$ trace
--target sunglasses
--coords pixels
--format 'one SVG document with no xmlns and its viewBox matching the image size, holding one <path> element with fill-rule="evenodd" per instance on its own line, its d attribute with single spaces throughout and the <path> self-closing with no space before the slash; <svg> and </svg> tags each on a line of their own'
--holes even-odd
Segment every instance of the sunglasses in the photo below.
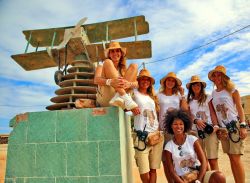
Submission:
<svg viewBox="0 0 250 183">
<path fill-rule="evenodd" d="M 182 145 L 178 146 L 178 150 L 180 151 L 179 156 L 183 157 L 181 156 L 183 156 L 182 146 L 180 146 Z"/>
<path fill-rule="evenodd" d="M 121 52 L 121 49 L 112 49 L 108 52 L 113 53 L 117 53 Z"/>
</svg>

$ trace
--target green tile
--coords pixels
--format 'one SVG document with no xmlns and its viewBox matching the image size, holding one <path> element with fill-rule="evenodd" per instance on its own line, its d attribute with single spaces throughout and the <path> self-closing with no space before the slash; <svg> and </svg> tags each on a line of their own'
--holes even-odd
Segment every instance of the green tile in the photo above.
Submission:
<svg viewBox="0 0 250 183">
<path fill-rule="evenodd" d="M 88 178 L 86 177 L 58 177 L 60 178 L 56 178 L 56 183 L 89 183 L 88 180 Z"/>
<path fill-rule="evenodd" d="M 100 175 L 121 175 L 121 170 L 120 149 L 120 145 L 119 141 L 110 141 L 108 142 L 100 142 L 99 145 L 99 156 L 102 158 L 99 158 L 99 165 Z"/>
<path fill-rule="evenodd" d="M 23 144 L 27 142 L 27 122 L 21 122 L 19 123 L 18 123 L 16 127 L 12 130 L 8 140 L 8 143 L 9 145 L 14 144 Z"/>
<path fill-rule="evenodd" d="M 16 178 L 15 181 L 15 183 L 25 183 L 25 179 L 23 178 Z"/>
<path fill-rule="evenodd" d="M 50 143 L 48 144 L 39 144 L 37 145 L 36 158 L 36 176 L 39 177 L 47 177 L 62 176 L 66 176 L 66 144 L 62 143 L 58 144 L 54 143 Z"/>
<path fill-rule="evenodd" d="M 101 176 L 99 177 L 90 177 L 89 179 L 89 183 L 122 183 L 122 180 L 121 176 Z"/>
<path fill-rule="evenodd" d="M 30 143 L 49 142 L 55 142 L 55 126 L 57 118 L 57 112 L 55 111 L 49 111 L 47 112 L 37 112 L 29 113 L 28 133 L 27 137 L 27 141 Z"/>
<path fill-rule="evenodd" d="M 87 133 L 88 139 L 89 141 L 106 140 L 118 140 L 119 138 L 119 123 L 118 112 L 118 108 L 114 107 L 111 107 L 107 108 L 102 108 L 108 111 L 103 115 L 93 115 L 93 110 L 96 110 L 94 109 L 89 109 L 89 114 L 87 118 Z"/>
<path fill-rule="evenodd" d="M 7 157 L 7 161 L 6 178 L 19 177 L 32 177 L 34 176 L 35 164 L 35 150 L 36 148 L 34 144 L 24 144 L 22 145 L 9 145 L 8 148 Z"/>
<path fill-rule="evenodd" d="M 27 178 L 25 182 L 26 183 L 55 183 L 55 178 Z"/>
<path fill-rule="evenodd" d="M 58 142 L 62 142 L 79 141 L 85 141 L 86 139 L 86 114 L 85 110 L 81 109 L 79 110 L 64 110 L 58 111 L 58 119 L 56 125 L 56 138 Z"/>
<path fill-rule="evenodd" d="M 97 143 L 91 142 L 80 142 L 78 143 L 73 143 L 67 144 L 67 175 L 70 176 L 95 176 L 99 175 L 98 170 L 98 147 Z"/>
<path fill-rule="evenodd" d="M 5 178 L 5 183 L 14 183 L 15 182 L 14 179 L 10 178 Z"/>
</svg>

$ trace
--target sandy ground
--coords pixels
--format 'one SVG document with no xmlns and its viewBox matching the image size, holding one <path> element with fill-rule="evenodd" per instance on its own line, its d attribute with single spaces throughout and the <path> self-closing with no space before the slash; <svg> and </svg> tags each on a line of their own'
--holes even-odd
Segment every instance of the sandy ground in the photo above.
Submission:
<svg viewBox="0 0 250 183">
<path fill-rule="evenodd" d="M 227 155 L 223 153 L 221 148 L 221 144 L 220 143 L 219 158 L 219 167 L 221 171 L 225 174 L 227 181 L 227 183 L 234 183 L 234 181 L 230 166 L 230 163 Z M 248 136 L 245 142 L 245 153 L 242 157 L 242 161 L 244 162 L 245 171 L 246 175 L 246 183 L 250 183 L 250 131 L 248 131 Z M 165 176 L 163 172 L 163 168 L 161 165 L 161 169 L 157 171 L 157 177 L 158 175 L 157 182 L 158 183 L 165 183 L 167 182 Z M 137 167 L 136 166 L 134 162 L 134 165 L 133 170 L 135 179 L 135 183 L 141 183 Z"/>
</svg>

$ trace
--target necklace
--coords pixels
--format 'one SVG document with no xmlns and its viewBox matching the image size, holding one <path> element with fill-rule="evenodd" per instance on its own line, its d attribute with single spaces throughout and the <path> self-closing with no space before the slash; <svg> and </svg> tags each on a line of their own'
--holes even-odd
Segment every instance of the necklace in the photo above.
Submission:
<svg viewBox="0 0 250 183">
<path fill-rule="evenodd" d="M 183 156 L 182 146 L 185 142 L 186 138 L 186 135 L 185 135 L 181 143 L 178 143 L 174 135 L 173 141 L 174 139 L 174 143 L 179 147 L 177 148 L 180 152 L 179 155 L 182 156 Z"/>
</svg>

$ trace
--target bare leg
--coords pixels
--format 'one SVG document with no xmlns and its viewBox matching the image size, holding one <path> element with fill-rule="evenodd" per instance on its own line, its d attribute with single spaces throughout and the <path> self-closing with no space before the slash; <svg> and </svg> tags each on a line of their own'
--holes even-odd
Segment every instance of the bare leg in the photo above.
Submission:
<svg viewBox="0 0 250 183">
<path fill-rule="evenodd" d="M 226 183 L 226 179 L 222 172 L 218 171 L 214 172 L 211 176 L 209 180 L 209 183 L 219 183 L 217 182 L 222 183 Z"/>
<path fill-rule="evenodd" d="M 209 159 L 209 161 L 208 159 L 211 170 L 219 170 L 218 161 L 217 159 Z"/>
<path fill-rule="evenodd" d="M 140 177 L 143 183 L 151 183 L 149 182 L 150 176 L 149 178 L 149 173 L 144 173 L 146 174 L 140 174 Z"/>
<path fill-rule="evenodd" d="M 132 82 L 136 81 L 136 79 L 138 71 L 138 65 L 136 64 L 130 64 L 125 74 L 124 78 L 128 81 Z"/>
<path fill-rule="evenodd" d="M 232 154 L 228 154 L 230 161 L 231 167 L 233 174 L 235 182 L 236 183 L 244 183 L 245 181 L 245 175 L 244 166 L 241 160 L 241 155 Z"/>
<path fill-rule="evenodd" d="M 152 183 L 156 183 L 157 177 L 156 169 L 150 169 L 149 175 L 150 179 L 150 181 L 148 182 Z"/>
</svg>

